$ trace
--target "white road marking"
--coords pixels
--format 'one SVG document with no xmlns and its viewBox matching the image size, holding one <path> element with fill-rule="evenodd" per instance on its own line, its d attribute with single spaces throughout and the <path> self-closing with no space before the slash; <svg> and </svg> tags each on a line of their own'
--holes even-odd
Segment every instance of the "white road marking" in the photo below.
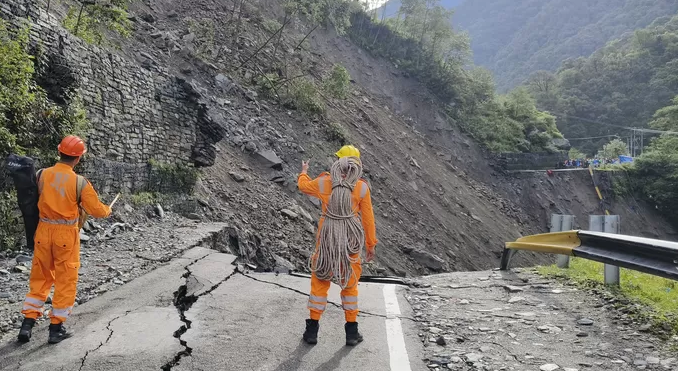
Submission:
<svg viewBox="0 0 678 371">
<path fill-rule="evenodd" d="M 398 302 L 395 285 L 384 285 L 383 293 L 384 297 L 387 318 L 385 322 L 390 359 L 390 367 L 391 371 L 411 371 L 409 359 L 407 352 L 400 317 L 401 313 Z"/>
</svg>

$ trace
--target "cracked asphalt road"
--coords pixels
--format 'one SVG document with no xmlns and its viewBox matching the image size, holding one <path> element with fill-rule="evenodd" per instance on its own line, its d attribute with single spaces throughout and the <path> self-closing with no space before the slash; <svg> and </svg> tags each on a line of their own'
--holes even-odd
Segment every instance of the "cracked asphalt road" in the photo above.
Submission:
<svg viewBox="0 0 678 371">
<path fill-rule="evenodd" d="M 300 341 L 308 313 L 305 308 L 310 284 L 307 278 L 284 275 L 248 273 L 232 264 L 236 257 L 198 246 L 187 251 L 184 255 L 153 271 L 78 307 L 69 323 L 76 336 L 54 346 L 47 346 L 47 325 L 36 327 L 31 343 L 22 346 L 13 341 L 0 346 L 0 370 L 135 370 L 343 370 L 425 370 L 426 366 L 419 361 L 423 355 L 423 347 L 417 336 L 418 328 L 400 287 L 391 299 L 382 284 L 360 284 L 360 304 L 362 311 L 358 321 L 366 341 L 356 347 L 350 348 L 344 346 L 343 312 L 339 303 L 339 288 L 333 285 L 329 298 L 331 302 L 321 322 L 318 346 L 308 346 Z M 401 348 L 393 344 L 393 321 L 397 321 L 403 343 Z M 396 349 L 406 349 L 410 364 L 401 363 L 403 354 L 393 354 Z M 397 297 L 400 314 L 393 314 L 393 300 Z"/>
</svg>

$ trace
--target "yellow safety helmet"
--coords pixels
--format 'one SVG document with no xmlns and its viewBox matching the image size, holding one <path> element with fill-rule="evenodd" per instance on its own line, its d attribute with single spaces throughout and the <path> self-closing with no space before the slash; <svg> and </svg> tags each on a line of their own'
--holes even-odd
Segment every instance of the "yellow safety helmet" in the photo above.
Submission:
<svg viewBox="0 0 678 371">
<path fill-rule="evenodd" d="M 360 158 L 360 152 L 357 148 L 352 145 L 346 145 L 341 148 L 335 155 L 339 158 L 348 157 L 355 157 Z"/>
</svg>

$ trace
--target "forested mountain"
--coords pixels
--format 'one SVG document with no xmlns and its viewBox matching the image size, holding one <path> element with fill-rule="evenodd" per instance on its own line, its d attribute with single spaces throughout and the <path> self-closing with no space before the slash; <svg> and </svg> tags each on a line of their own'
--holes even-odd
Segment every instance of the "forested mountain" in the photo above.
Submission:
<svg viewBox="0 0 678 371">
<path fill-rule="evenodd" d="M 678 10 L 678 0 L 471 0 L 447 0 L 440 3 L 449 9 L 456 8 L 452 23 L 456 29 L 469 31 L 475 64 L 489 68 L 493 72 L 499 89 L 503 92 L 523 83 L 532 72 L 539 70 L 556 70 L 565 59 L 589 55 L 611 40 L 621 37 L 625 33 L 646 27 L 659 17 L 675 14 Z M 400 1 L 394 0 L 387 3 L 386 16 L 396 16 Z"/>
<path fill-rule="evenodd" d="M 381 18 L 382 13 L 385 9 L 385 17 L 393 17 L 397 15 L 399 9 L 402 4 L 402 0 L 389 0 L 386 4 L 378 9 L 378 13 Z M 463 3 L 471 0 L 441 0 L 440 3 L 441 6 L 447 9 L 453 9 L 457 7 Z"/>
<path fill-rule="evenodd" d="M 678 135 L 678 16 L 659 18 L 649 26 L 610 43 L 590 56 L 567 60 L 557 72 L 539 71 L 532 74 L 527 83 L 528 89 L 537 100 L 539 108 L 545 109 L 558 118 L 558 127 L 567 137 L 592 138 L 588 140 L 578 140 L 574 144 L 588 155 L 595 155 L 610 138 L 601 138 L 605 135 L 617 135 L 621 138 L 630 137 L 631 131 L 627 128 L 649 128 L 656 131 L 651 141 L 646 136 L 644 153 L 635 160 L 635 167 L 629 168 L 630 191 L 639 192 L 674 220 L 678 220 Z M 629 154 L 622 141 L 615 140 L 621 147 L 619 153 Z"/>
<path fill-rule="evenodd" d="M 657 109 L 670 105 L 672 100 L 678 93 L 678 16 L 659 19 L 647 28 L 639 30 L 623 39 L 615 41 L 586 58 L 571 59 L 564 62 L 560 70 L 554 74 L 544 71 L 535 72 L 530 78 L 528 84 L 540 107 L 549 111 L 558 117 L 558 126 L 566 137 L 592 137 L 613 134 L 628 136 L 629 131 L 620 127 L 647 127 Z M 583 143 L 579 148 L 590 154 L 594 154 L 606 139 L 601 138 Z"/>
<path fill-rule="evenodd" d="M 610 41 L 628 32 L 645 27 L 659 17 L 675 14 L 678 9 L 678 0 L 476 0 L 464 2 L 457 8 L 453 20 L 454 24 L 470 32 L 476 63 L 493 70 L 499 89 L 508 89 L 522 83 L 529 74 L 537 70 L 556 70 L 566 58 L 589 55 Z"/>
<path fill-rule="evenodd" d="M 450 23 L 453 12 L 442 5 L 442 0 L 405 0 L 399 11 L 399 17 L 380 19 L 370 19 L 366 13 L 354 14 L 348 34 L 356 43 L 373 53 L 390 60 L 400 68 L 423 83 L 443 102 L 452 123 L 457 123 L 478 141 L 493 152 L 531 152 L 556 151 L 562 144 L 562 134 L 558 132 L 554 116 L 537 110 L 535 101 L 526 89 L 519 89 L 505 96 L 497 96 L 492 76 L 487 70 L 474 67 L 470 57 L 471 51 L 467 35 L 453 30 Z"/>
</svg>

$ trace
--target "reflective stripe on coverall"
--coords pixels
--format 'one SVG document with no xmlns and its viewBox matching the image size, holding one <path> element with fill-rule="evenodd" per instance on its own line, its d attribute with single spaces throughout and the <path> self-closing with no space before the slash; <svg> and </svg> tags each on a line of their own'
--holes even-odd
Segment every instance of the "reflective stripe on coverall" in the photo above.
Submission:
<svg viewBox="0 0 678 371">
<path fill-rule="evenodd" d="M 45 169 L 41 173 L 39 185 L 40 195 L 38 204 L 40 219 L 35 236 L 35 247 L 29 286 L 30 290 L 26 297 L 22 312 L 26 318 L 36 319 L 43 314 L 43 307 L 53 284 L 56 288 L 52 302 L 51 324 L 63 323 L 70 315 L 75 301 L 80 261 L 80 239 L 78 225 L 79 212 L 76 187 L 77 179 L 76 173 L 69 165 L 58 163 L 53 167 Z M 111 212 L 111 208 L 100 202 L 97 193 L 88 181 L 82 189 L 81 205 L 88 214 L 98 218 L 107 217 Z"/>
<path fill-rule="evenodd" d="M 374 251 L 377 242 L 376 235 L 376 230 L 370 192 L 367 182 L 361 179 L 356 185 L 352 193 L 353 208 L 360 216 L 362 225 L 365 232 L 366 245 L 367 251 Z M 326 211 L 332 190 L 331 179 L 329 173 L 323 173 L 317 178 L 313 180 L 306 174 L 301 173 L 298 178 L 298 188 L 302 193 L 321 199 L 323 215 Z M 341 291 L 342 306 L 345 312 L 345 318 L 347 322 L 356 322 L 358 313 L 358 281 L 362 272 L 359 254 L 351 256 L 357 261 L 351 265 L 355 274 L 349 281 L 347 287 Z M 331 282 L 319 279 L 312 273 L 311 284 L 311 291 L 308 303 L 311 319 L 319 320 L 326 307 L 327 297 Z M 324 218 L 319 220 L 319 230 L 322 225 Z M 316 254 L 317 252 L 317 241 L 316 243 Z"/>
</svg>

